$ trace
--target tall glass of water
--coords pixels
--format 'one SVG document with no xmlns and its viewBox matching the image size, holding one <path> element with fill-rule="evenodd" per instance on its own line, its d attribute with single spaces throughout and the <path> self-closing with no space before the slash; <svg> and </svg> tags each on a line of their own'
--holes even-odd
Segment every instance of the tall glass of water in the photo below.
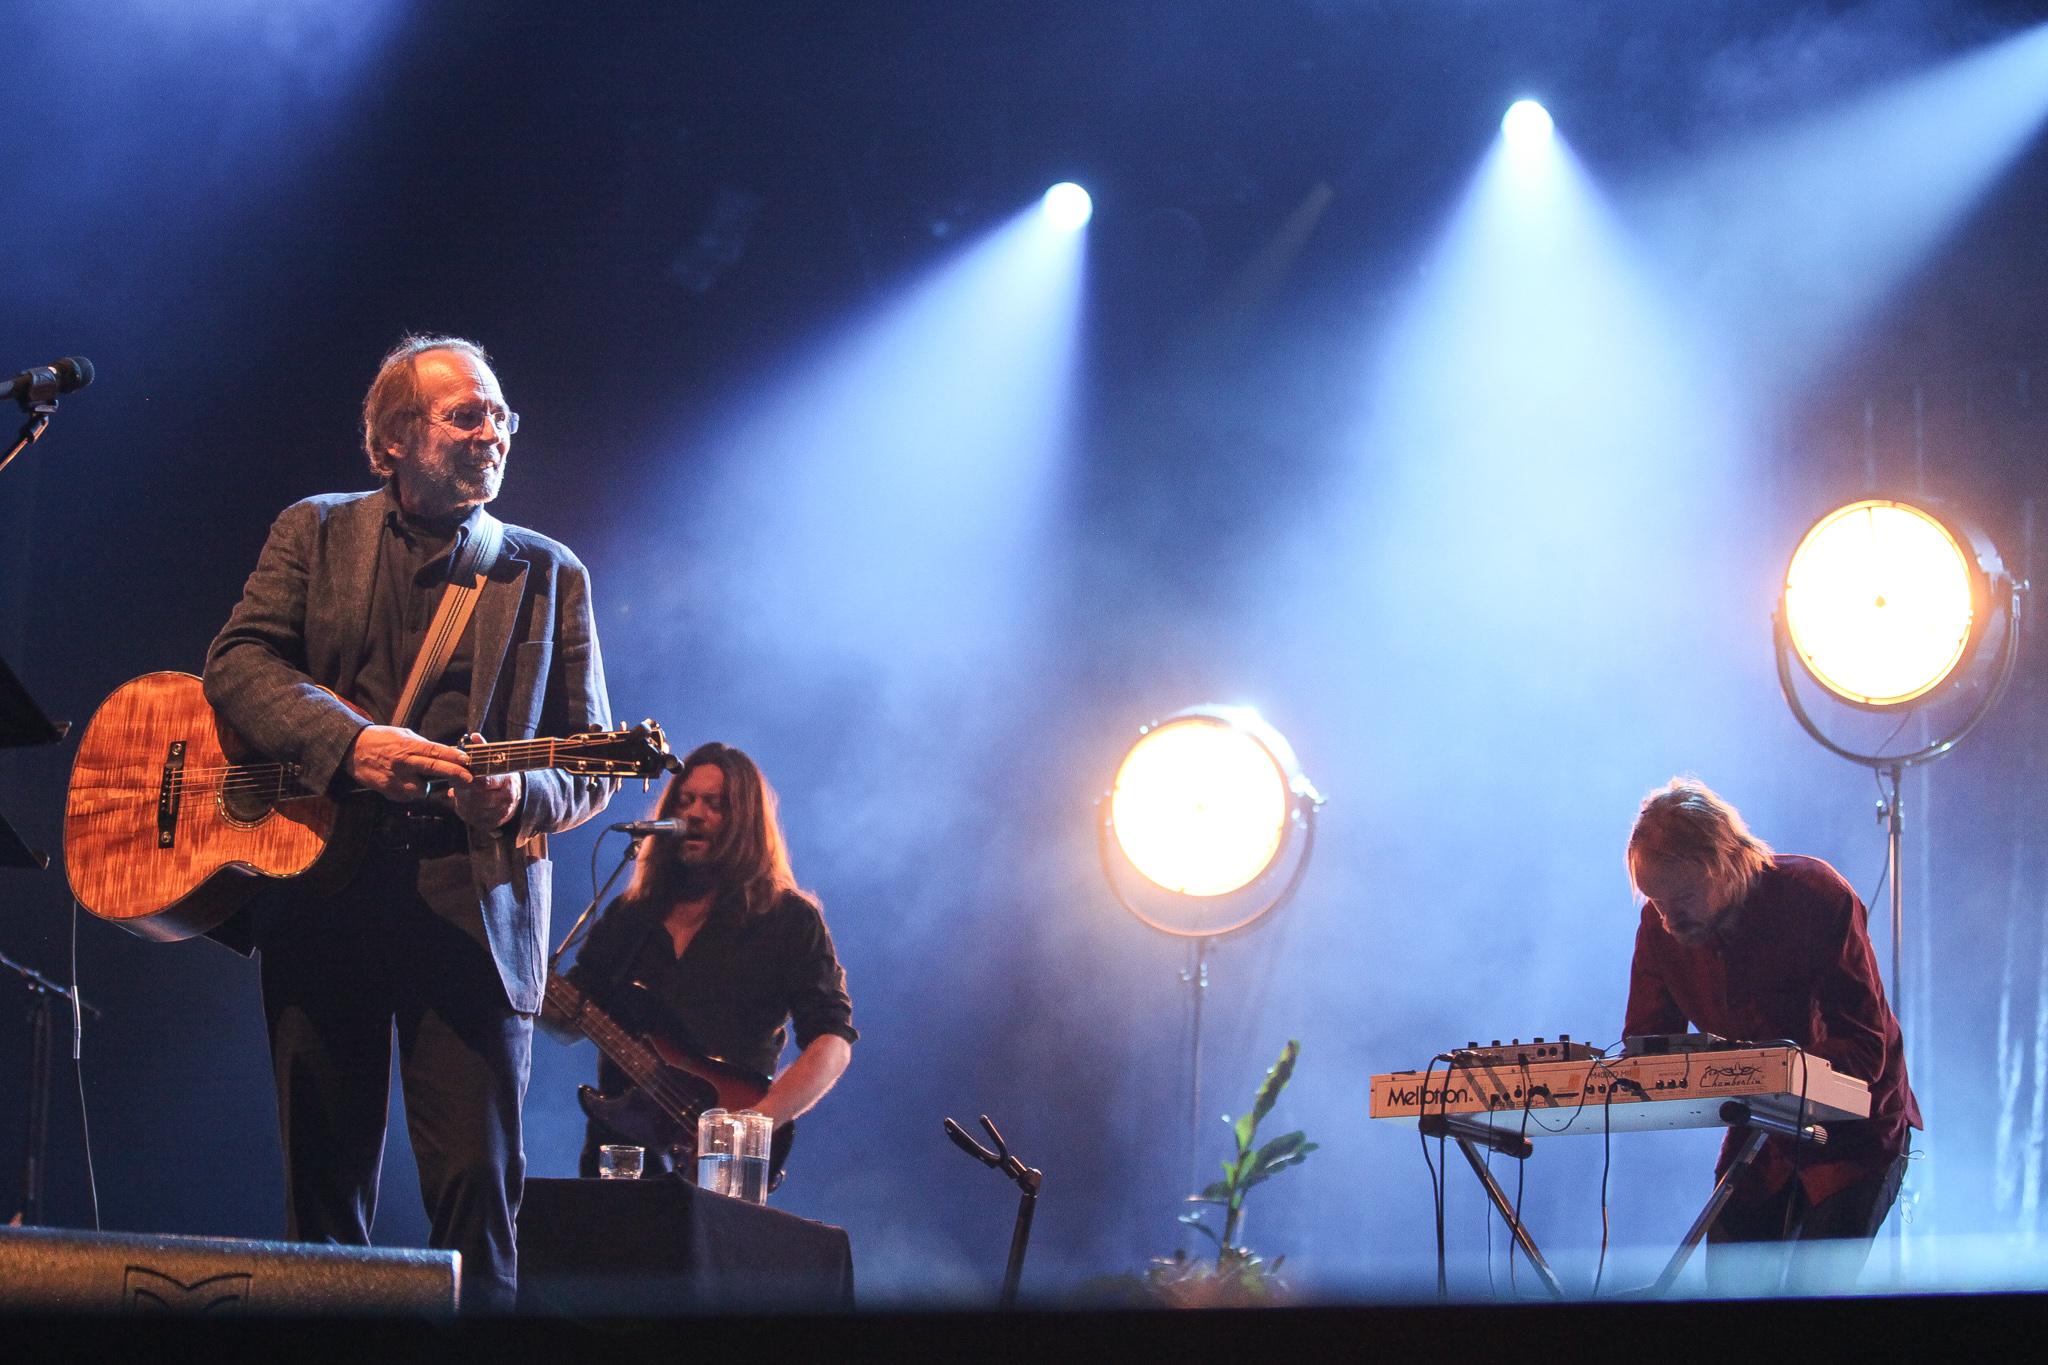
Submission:
<svg viewBox="0 0 2048 1365">
<path fill-rule="evenodd" d="M 730 1112 L 722 1108 L 710 1108 L 699 1114 L 696 1147 L 697 1157 L 696 1182 L 702 1189 L 725 1195 L 729 1183 L 728 1174 L 736 1158 L 734 1147 L 736 1129 L 728 1122 Z"/>
<path fill-rule="evenodd" d="M 773 1130 L 772 1120 L 759 1112 L 712 1109 L 700 1114 L 697 1151 L 698 1185 L 707 1191 L 764 1205 L 767 1197 L 769 1156 Z"/>
</svg>

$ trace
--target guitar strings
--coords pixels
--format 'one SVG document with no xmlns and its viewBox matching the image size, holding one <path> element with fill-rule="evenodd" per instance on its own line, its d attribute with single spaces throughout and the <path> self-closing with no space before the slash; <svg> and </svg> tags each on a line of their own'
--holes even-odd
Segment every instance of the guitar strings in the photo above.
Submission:
<svg viewBox="0 0 2048 1365">
<path fill-rule="evenodd" d="M 610 1038 L 614 1049 L 633 1052 L 644 1075 L 631 1075 L 633 1068 L 614 1055 L 615 1059 L 642 1090 L 648 1092 L 672 1119 L 678 1111 L 691 1112 L 690 1097 L 678 1092 L 674 1083 L 662 1069 L 661 1059 L 638 1038 L 628 1033 L 608 1017 L 589 1021 L 586 1031 L 596 1041 L 596 1034 L 602 1032 Z M 579 1024 L 587 1017 L 579 1012 Z"/>
<path fill-rule="evenodd" d="M 678 1093 L 663 1067 L 663 1060 L 642 1040 L 628 1032 L 607 1015 L 591 1009 L 586 998 L 577 1011 L 578 1024 L 596 1041 L 599 1033 L 606 1035 L 615 1051 L 630 1053 L 636 1060 L 630 1064 L 616 1055 L 613 1056 L 634 1082 L 654 1095 L 672 1118 L 677 1110 L 690 1112 L 689 1097 Z M 643 1075 L 630 1074 L 637 1068 Z"/>
<path fill-rule="evenodd" d="M 181 781 L 190 782 L 193 778 L 209 779 L 220 777 L 229 780 L 245 777 L 271 781 L 279 774 L 295 770 L 293 765 L 272 762 L 266 763 L 232 764 L 216 767 L 186 767 L 171 779 L 174 785 Z M 557 747 L 576 741 L 550 740 L 518 741 L 467 751 L 473 762 L 480 759 L 487 765 L 525 760 L 552 753 Z"/>
<path fill-rule="evenodd" d="M 578 757 L 574 751 L 600 746 L 592 740 L 612 741 L 613 735 L 584 739 L 573 738 L 505 742 L 467 751 L 473 763 L 482 760 L 482 775 L 494 775 L 521 767 L 559 767 L 589 764 L 588 775 L 629 776 L 638 774 L 643 765 L 629 760 Z M 297 766 L 278 763 L 258 763 L 182 769 L 170 779 L 167 791 L 180 796 L 192 791 L 266 795 L 275 800 L 320 794 L 297 785 Z M 557 761 L 564 746 L 571 750 L 571 763 Z"/>
</svg>

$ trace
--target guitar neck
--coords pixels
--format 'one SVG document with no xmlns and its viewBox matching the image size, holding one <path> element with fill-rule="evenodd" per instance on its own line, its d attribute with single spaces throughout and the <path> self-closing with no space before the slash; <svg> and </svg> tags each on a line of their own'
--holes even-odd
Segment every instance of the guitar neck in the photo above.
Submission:
<svg viewBox="0 0 2048 1365">
<path fill-rule="evenodd" d="M 644 1086 L 658 1074 L 662 1061 L 652 1048 L 621 1026 L 589 999 L 588 995 L 562 977 L 550 975 L 545 988 L 546 1002 L 575 1022 L 576 1027 L 637 1084 Z M 672 1115 L 680 1120 L 686 1116 Z"/>
<path fill-rule="evenodd" d="M 462 746 L 469 759 L 471 771 L 478 776 L 498 775 L 565 766 L 561 756 L 565 749 L 572 751 L 579 746 L 576 740 L 549 739 L 491 742 Z"/>
</svg>

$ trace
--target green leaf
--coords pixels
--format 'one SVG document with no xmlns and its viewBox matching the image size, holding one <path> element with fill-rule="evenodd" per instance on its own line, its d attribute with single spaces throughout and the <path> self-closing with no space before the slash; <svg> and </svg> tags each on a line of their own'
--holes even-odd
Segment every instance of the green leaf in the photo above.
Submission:
<svg viewBox="0 0 2048 1365">
<path fill-rule="evenodd" d="M 1233 1135 L 1240 1155 L 1249 1151 L 1259 1117 L 1254 1113 L 1248 1113 L 1238 1119 L 1233 1126 Z"/>
<path fill-rule="evenodd" d="M 1260 1086 L 1250 1118 L 1252 1129 L 1270 1113 L 1282 1091 L 1290 1081 L 1300 1049 L 1299 1040 L 1289 1040 Z M 1241 1140 L 1240 1146 L 1249 1146 L 1250 1130 L 1245 1130 L 1245 1135 Z"/>
<path fill-rule="evenodd" d="M 1182 1214 L 1178 1220 L 1181 1224 L 1199 1231 L 1220 1246 L 1220 1237 L 1216 1231 L 1203 1222 L 1200 1213 Z"/>
<path fill-rule="evenodd" d="M 1187 1196 L 1186 1203 L 1219 1204 L 1226 1203 L 1231 1192 L 1231 1187 L 1228 1182 L 1218 1181 L 1211 1184 L 1198 1194 Z"/>
<path fill-rule="evenodd" d="M 1306 1141 L 1303 1133 L 1295 1132 L 1276 1139 L 1260 1150 L 1252 1172 L 1242 1184 L 1248 1188 L 1262 1182 L 1286 1167 L 1302 1164 L 1308 1154 L 1318 1149 L 1319 1144 Z"/>
<path fill-rule="evenodd" d="M 1301 1148 L 1307 1142 L 1305 1132 L 1297 1130 L 1271 1139 L 1258 1150 L 1254 1158 L 1255 1166 L 1264 1164 L 1272 1160 L 1291 1154 Z"/>
</svg>

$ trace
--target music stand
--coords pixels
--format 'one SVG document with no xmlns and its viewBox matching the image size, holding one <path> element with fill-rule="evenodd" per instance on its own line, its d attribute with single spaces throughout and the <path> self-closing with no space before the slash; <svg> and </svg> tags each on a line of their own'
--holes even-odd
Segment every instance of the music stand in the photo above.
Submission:
<svg viewBox="0 0 2048 1365">
<path fill-rule="evenodd" d="M 69 723 L 53 721 L 32 698 L 4 661 L 0 658 L 0 748 L 25 747 L 55 743 L 68 733 Z M 0 867 L 48 868 L 48 856 L 26 845 L 0 812 Z"/>
<path fill-rule="evenodd" d="M 0 953 L 0 968 L 16 973 L 28 990 L 31 1031 L 22 1206 L 19 1221 L 33 1225 L 42 1219 L 55 1028 L 54 1001 L 73 1002 L 71 990 Z M 57 743 L 69 730 L 68 722 L 53 721 L 36 703 L 4 661 L 0 659 L 0 749 Z M 49 857 L 27 845 L 0 813 L 0 866 L 47 870 Z M 97 1014 L 81 1000 L 76 1003 Z"/>
</svg>

